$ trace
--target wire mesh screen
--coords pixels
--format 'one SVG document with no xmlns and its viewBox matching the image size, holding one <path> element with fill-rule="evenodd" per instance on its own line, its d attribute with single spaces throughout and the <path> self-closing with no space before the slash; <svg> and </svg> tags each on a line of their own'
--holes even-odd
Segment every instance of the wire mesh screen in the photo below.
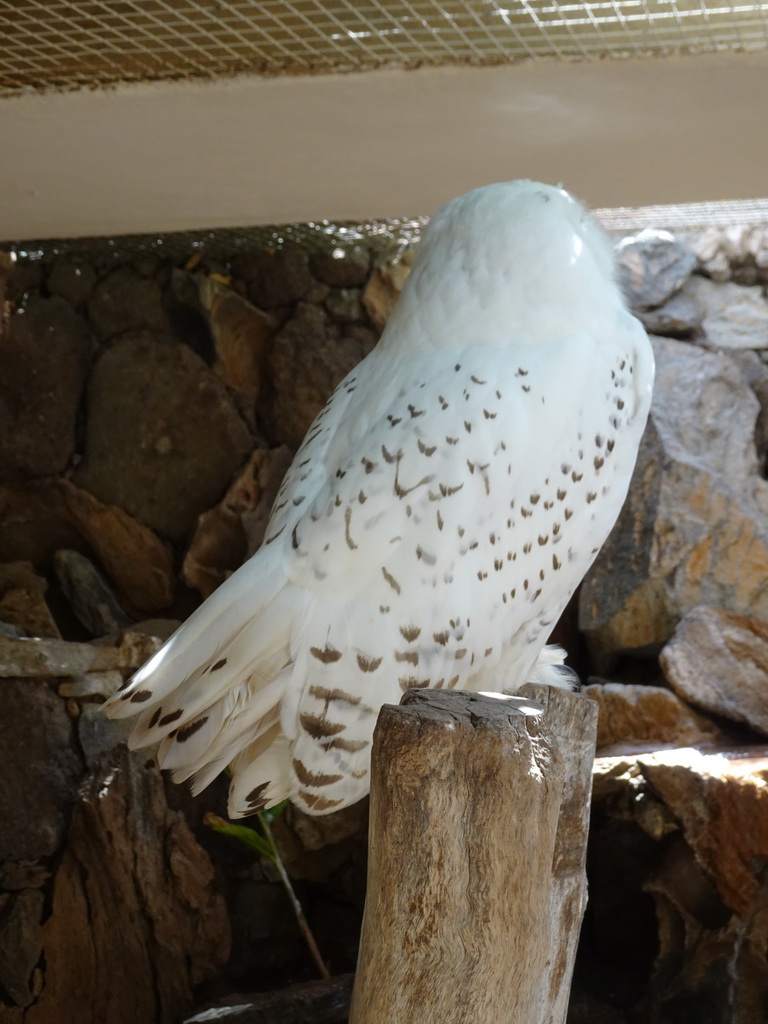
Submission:
<svg viewBox="0 0 768 1024">
<path fill-rule="evenodd" d="M 524 59 L 571 60 L 678 53 L 760 49 L 768 46 L 768 3 L 726 3 L 709 0 L 604 0 L 580 3 L 545 0 L 221 0 L 0 0 L 0 96 L 28 89 L 71 88 L 127 82 L 229 76 L 246 72 L 264 74 L 303 74 L 456 63 L 482 64 L 509 63 Z"/>
<path fill-rule="evenodd" d="M 13 251 L 20 261 L 47 260 L 58 256 L 79 255 L 94 259 L 101 266 L 151 254 L 182 262 L 198 252 L 213 260 L 227 262 L 239 252 L 256 249 L 296 246 L 310 252 L 336 252 L 340 255 L 361 245 L 375 254 L 390 256 L 418 240 L 429 218 L 416 217 L 344 224 L 326 222 L 179 232 L 156 235 L 128 235 L 109 238 L 50 239 L 24 242 L 0 241 L 0 250 Z M 727 227 L 735 225 L 768 226 L 768 199 L 745 200 L 631 208 L 598 209 L 592 212 L 607 230 L 618 235 L 625 234 L 647 227 L 695 233 L 710 227 Z"/>
</svg>

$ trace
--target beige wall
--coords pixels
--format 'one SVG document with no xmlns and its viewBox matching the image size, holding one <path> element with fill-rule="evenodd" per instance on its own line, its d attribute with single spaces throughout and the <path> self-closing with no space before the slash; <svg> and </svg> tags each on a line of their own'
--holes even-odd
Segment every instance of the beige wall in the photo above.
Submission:
<svg viewBox="0 0 768 1024">
<path fill-rule="evenodd" d="M 316 77 L 244 78 L 211 84 L 163 84 L 0 100 L 0 238 L 22 239 L 307 221 L 428 214 L 452 195 L 488 181 L 524 176 L 562 183 L 596 207 L 709 200 L 768 196 L 768 50 L 761 53 L 588 63 L 532 63 L 495 68 L 447 68 Z"/>
</svg>

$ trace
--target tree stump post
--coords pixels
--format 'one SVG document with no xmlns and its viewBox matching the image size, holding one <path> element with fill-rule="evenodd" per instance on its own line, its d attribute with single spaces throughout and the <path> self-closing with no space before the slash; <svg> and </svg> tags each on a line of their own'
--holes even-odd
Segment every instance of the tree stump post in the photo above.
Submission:
<svg viewBox="0 0 768 1024">
<path fill-rule="evenodd" d="M 567 691 L 528 686 L 520 694 L 539 702 L 543 713 L 532 717 L 519 710 L 520 702 L 461 692 L 409 690 L 400 706 L 383 706 L 374 735 L 367 900 L 349 1024 L 564 1024 L 579 929 L 586 901 L 585 854 L 597 711 L 592 702 Z"/>
</svg>

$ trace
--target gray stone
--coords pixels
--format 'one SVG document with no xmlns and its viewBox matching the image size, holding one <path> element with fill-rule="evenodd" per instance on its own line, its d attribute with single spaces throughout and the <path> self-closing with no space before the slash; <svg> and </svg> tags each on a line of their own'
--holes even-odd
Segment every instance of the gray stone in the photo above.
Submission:
<svg viewBox="0 0 768 1024">
<path fill-rule="evenodd" d="M 641 446 L 628 498 L 616 525 L 582 586 L 579 604 L 580 624 L 588 639 L 599 672 L 606 671 L 616 653 L 665 643 L 685 612 L 700 604 L 717 605 L 736 613 L 768 621 L 768 483 L 760 477 L 754 438 L 758 401 L 734 360 L 728 354 L 708 352 L 683 342 L 653 339 L 657 362 L 657 375 L 650 419 Z"/>
<path fill-rule="evenodd" d="M 54 571 L 72 610 L 79 621 L 95 638 L 129 627 L 133 621 L 124 611 L 106 580 L 91 561 L 77 551 L 62 549 L 54 557 Z"/>
<path fill-rule="evenodd" d="M 768 348 L 768 305 L 761 286 L 745 287 L 732 282 L 718 283 L 698 275 L 691 278 L 685 286 L 684 294 L 695 301 L 703 311 L 704 344 L 710 348 L 759 349 Z"/>
<path fill-rule="evenodd" d="M 695 269 L 697 262 L 694 252 L 668 232 L 646 229 L 621 241 L 617 248 L 619 267 L 619 277 L 630 305 L 634 309 L 648 309 L 660 306 L 669 300 L 682 286 Z"/>
<path fill-rule="evenodd" d="M 0 377 L 0 479 L 25 479 L 58 473 L 64 470 L 74 451 L 76 419 L 92 349 L 92 339 L 86 323 L 59 297 L 44 299 L 34 297 L 20 310 L 10 317 L 8 331 L 3 339 L 2 370 Z"/>
<path fill-rule="evenodd" d="M 72 307 L 78 307 L 85 303 L 92 291 L 96 283 L 96 273 L 93 267 L 81 257 L 71 256 L 56 259 L 47 276 L 47 288 L 51 294 L 58 295 L 65 299 Z"/>
<path fill-rule="evenodd" d="M 26 1007 L 32 1003 L 35 994 L 32 988 L 33 972 L 42 954 L 42 935 L 41 924 L 45 895 L 37 889 L 26 889 L 5 898 L 4 905 L 0 904 L 0 990 L 4 990 L 16 1006 Z"/>
<path fill-rule="evenodd" d="M 317 280 L 332 287 L 345 289 L 361 287 L 365 284 L 370 270 L 371 256 L 370 251 L 360 245 L 351 247 L 338 247 L 328 252 L 313 254 L 310 258 L 310 269 Z"/>
<path fill-rule="evenodd" d="M 118 669 L 138 669 L 162 644 L 157 638 L 133 631 L 125 631 L 115 640 L 109 644 L 72 642 L 55 639 L 43 639 L 7 636 L 0 635 L 0 679 L 9 678 L 37 679 L 41 678 L 78 677 L 89 672 L 106 672 Z"/>
<path fill-rule="evenodd" d="M 677 293 L 661 306 L 650 310 L 637 310 L 636 314 L 649 333 L 671 337 L 684 337 L 690 335 L 701 326 L 703 318 L 703 311 L 697 302 L 691 297 L 685 294 Z"/>
<path fill-rule="evenodd" d="M 88 302 L 89 319 L 98 340 L 106 340 L 120 334 L 145 329 L 168 334 L 172 333 L 170 321 L 163 304 L 161 289 L 155 281 L 141 276 L 125 265 L 113 271 L 95 287 Z"/>
<path fill-rule="evenodd" d="M 74 477 L 76 483 L 106 503 L 116 505 L 168 538 L 179 541 L 192 529 L 198 515 L 218 501 L 235 471 L 245 461 L 252 447 L 251 437 L 219 378 L 186 345 L 161 343 L 145 333 L 115 342 L 96 363 L 89 379 L 85 456 Z"/>
<path fill-rule="evenodd" d="M 269 421 L 275 439 L 294 450 L 298 447 L 312 422 L 336 386 L 357 363 L 372 349 L 376 341 L 375 333 L 359 325 L 353 325 L 342 332 L 329 318 L 323 309 L 314 305 L 303 303 L 298 306 L 295 314 L 274 337 L 267 361 L 274 395 L 270 412 Z"/>
<path fill-rule="evenodd" d="M 314 282 L 309 269 L 309 259 L 307 253 L 297 248 L 287 248 L 274 251 L 258 250 L 240 255 L 234 263 L 234 275 L 243 279 L 246 285 L 248 297 L 258 308 L 266 309 L 293 304 L 305 297 Z"/>
<path fill-rule="evenodd" d="M 88 767 L 93 769 L 102 755 L 112 750 L 125 741 L 136 723 L 130 719 L 112 720 L 108 718 L 101 704 L 88 703 L 82 705 L 77 721 L 77 730 L 79 742 Z"/>
<path fill-rule="evenodd" d="M 672 638 L 661 652 L 660 662 L 668 682 L 679 696 L 695 706 L 732 720 L 745 723 L 768 736 L 768 624 L 729 613 L 720 608 L 698 607 L 689 611 L 678 625 Z"/>
<path fill-rule="evenodd" d="M 2 713 L 0 720 L 0 860 L 33 860 L 54 854 L 62 843 L 83 771 L 81 760 L 75 751 L 73 724 L 66 711 L 65 704 L 44 682 L 8 678 L 2 682 Z"/>
<path fill-rule="evenodd" d="M 755 442 L 762 475 L 768 478 L 768 366 L 761 358 L 761 353 L 746 349 L 730 349 L 729 354 L 741 369 L 749 385 L 760 403 L 760 407 L 755 426 Z"/>
<path fill-rule="evenodd" d="M 60 684 L 57 691 L 62 698 L 86 698 L 96 696 L 107 698 L 111 697 L 122 685 L 123 677 L 118 669 L 104 671 L 93 671 L 83 674 L 69 677 L 68 681 Z"/>
</svg>

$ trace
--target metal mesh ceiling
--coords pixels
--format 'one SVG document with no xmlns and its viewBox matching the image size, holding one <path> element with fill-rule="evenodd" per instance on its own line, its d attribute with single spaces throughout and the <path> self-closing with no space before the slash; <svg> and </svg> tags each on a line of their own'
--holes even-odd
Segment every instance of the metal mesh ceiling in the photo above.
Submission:
<svg viewBox="0 0 768 1024">
<path fill-rule="evenodd" d="M 198 251 L 210 258 L 226 262 L 239 252 L 252 249 L 297 246 L 308 251 L 346 250 L 362 245 L 376 253 L 391 253 L 418 240 L 429 218 L 416 217 L 343 224 L 327 222 L 169 233 L 161 235 L 129 235 L 107 238 L 52 239 L 20 242 L 0 241 L 0 250 L 13 251 L 21 261 L 49 259 L 59 256 L 80 256 L 93 259 L 101 265 L 116 264 L 124 260 L 151 254 L 181 261 Z M 628 233 L 645 227 L 696 232 L 712 227 L 768 225 L 768 199 L 696 203 L 635 208 L 597 209 L 594 214 L 607 230 L 617 234 Z"/>
<path fill-rule="evenodd" d="M 230 76 L 241 73 L 303 74 L 461 63 L 478 64 L 508 63 L 526 59 L 582 60 L 612 57 L 759 49 L 768 47 L 768 3 L 726 3 L 709 0 L 602 0 L 598 2 L 558 2 L 547 0 L 216 0 L 0 0 L 0 96 L 29 89 L 72 88 L 129 82 Z"/>
</svg>

